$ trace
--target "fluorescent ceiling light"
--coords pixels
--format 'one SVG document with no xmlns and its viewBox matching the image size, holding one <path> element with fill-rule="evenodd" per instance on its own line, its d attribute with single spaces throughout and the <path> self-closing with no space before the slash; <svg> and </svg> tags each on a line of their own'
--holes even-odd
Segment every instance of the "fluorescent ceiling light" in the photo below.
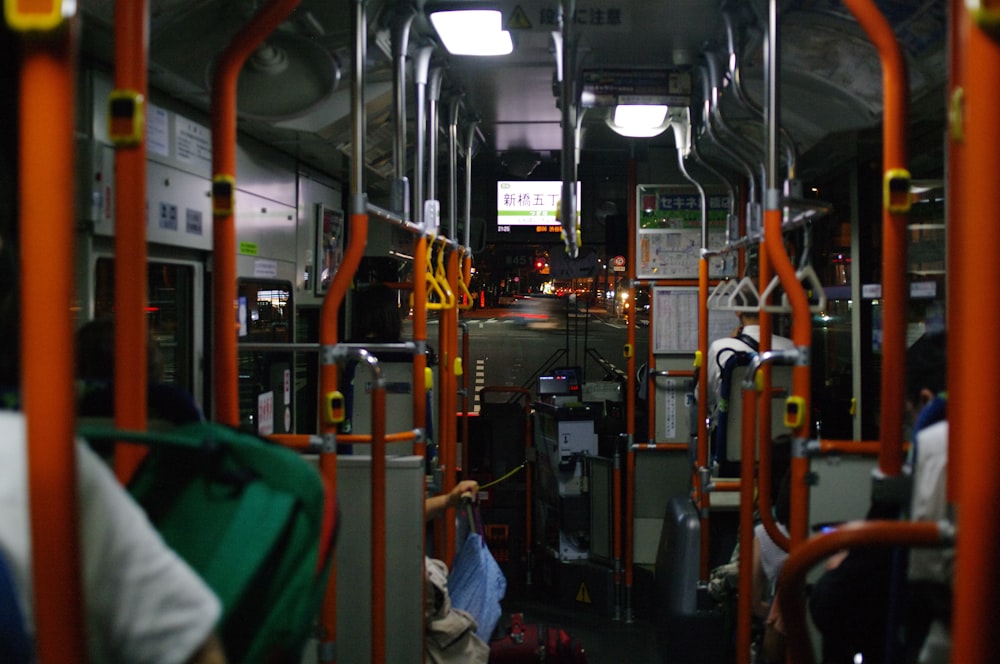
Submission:
<svg viewBox="0 0 1000 664">
<path fill-rule="evenodd" d="M 615 132 L 628 137 L 653 137 L 663 132 L 669 124 L 667 120 L 667 113 L 668 107 L 664 105 L 642 105 L 631 104 L 616 106 L 611 117 L 609 117 L 607 123 Z"/>
<path fill-rule="evenodd" d="M 456 10 L 433 12 L 429 18 L 449 53 L 456 55 L 469 55 L 490 56 L 505 55 L 513 52 L 513 44 L 509 32 L 502 29 L 502 16 L 499 10 Z"/>
</svg>

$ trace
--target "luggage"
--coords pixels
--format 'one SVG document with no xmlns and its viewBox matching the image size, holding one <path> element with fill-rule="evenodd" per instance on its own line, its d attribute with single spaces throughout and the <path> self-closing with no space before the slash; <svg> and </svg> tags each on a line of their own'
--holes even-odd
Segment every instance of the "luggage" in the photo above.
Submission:
<svg viewBox="0 0 1000 664">
<path fill-rule="evenodd" d="M 127 487 L 164 539 L 205 581 L 222 601 L 222 614 L 217 628 L 231 662 L 297 661 L 313 628 L 326 587 L 337 526 L 336 501 L 314 468 L 296 453 L 264 439 L 218 423 L 199 422 L 162 432 L 128 432 L 100 426 L 81 427 L 79 434 L 89 440 L 134 442 L 147 445 L 150 450 Z"/>
<path fill-rule="evenodd" d="M 538 662 L 565 664 L 586 664 L 587 660 L 586 655 L 578 639 L 573 639 L 564 629 L 538 624 L 525 624 L 522 613 L 513 613 L 511 619 L 511 624 L 504 637 L 490 641 L 490 664 L 506 664 Z"/>
</svg>

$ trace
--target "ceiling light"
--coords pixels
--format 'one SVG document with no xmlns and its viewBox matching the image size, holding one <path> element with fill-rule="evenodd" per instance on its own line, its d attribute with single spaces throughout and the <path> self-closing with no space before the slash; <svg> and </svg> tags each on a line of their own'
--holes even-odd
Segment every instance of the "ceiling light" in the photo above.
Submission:
<svg viewBox="0 0 1000 664">
<path fill-rule="evenodd" d="M 616 106 L 611 114 L 607 119 L 607 124 L 615 131 L 623 136 L 640 138 L 657 136 L 665 130 L 669 124 L 667 117 L 668 106 L 664 105 L 649 105 L 628 104 Z"/>
<path fill-rule="evenodd" d="M 430 17 L 432 23 L 447 50 L 454 55 L 469 55 L 490 56 L 505 55 L 513 52 L 513 45 L 509 31 L 502 30 L 502 16 L 499 10 L 455 10 L 434 12 Z"/>
</svg>

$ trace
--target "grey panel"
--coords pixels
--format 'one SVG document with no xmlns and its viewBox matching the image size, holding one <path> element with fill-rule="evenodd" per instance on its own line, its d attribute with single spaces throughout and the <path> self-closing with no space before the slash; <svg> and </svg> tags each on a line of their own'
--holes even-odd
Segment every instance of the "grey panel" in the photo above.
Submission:
<svg viewBox="0 0 1000 664">
<path fill-rule="evenodd" d="M 420 456 L 389 457 L 386 472 L 386 579 L 387 597 L 385 649 L 388 662 L 422 662 L 423 634 L 423 506 L 424 486 L 423 461 Z M 370 662 L 371 626 L 371 553 L 370 494 L 371 458 L 366 456 L 339 456 L 337 480 L 341 522 L 336 554 L 337 588 L 337 651 L 339 664 L 366 664 Z"/>
</svg>

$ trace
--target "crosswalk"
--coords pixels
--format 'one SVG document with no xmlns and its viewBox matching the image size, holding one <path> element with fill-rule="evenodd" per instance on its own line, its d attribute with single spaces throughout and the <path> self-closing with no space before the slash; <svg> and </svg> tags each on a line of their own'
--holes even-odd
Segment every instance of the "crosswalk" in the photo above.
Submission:
<svg viewBox="0 0 1000 664">
<path fill-rule="evenodd" d="M 464 321 L 471 327 L 477 327 L 482 330 L 485 326 L 500 325 L 523 325 L 523 321 L 520 321 L 515 318 L 505 318 L 489 317 L 491 318 L 475 319 Z M 601 325 L 615 329 L 627 329 L 627 323 L 623 320 L 595 318 L 591 320 L 591 325 Z M 428 319 L 427 326 L 436 326 L 440 323 L 439 319 Z"/>
<path fill-rule="evenodd" d="M 480 358 L 476 360 L 475 375 L 474 373 L 475 380 L 474 395 L 473 412 L 479 413 L 481 408 L 480 399 L 480 390 L 484 387 L 486 382 L 485 359 Z"/>
</svg>

